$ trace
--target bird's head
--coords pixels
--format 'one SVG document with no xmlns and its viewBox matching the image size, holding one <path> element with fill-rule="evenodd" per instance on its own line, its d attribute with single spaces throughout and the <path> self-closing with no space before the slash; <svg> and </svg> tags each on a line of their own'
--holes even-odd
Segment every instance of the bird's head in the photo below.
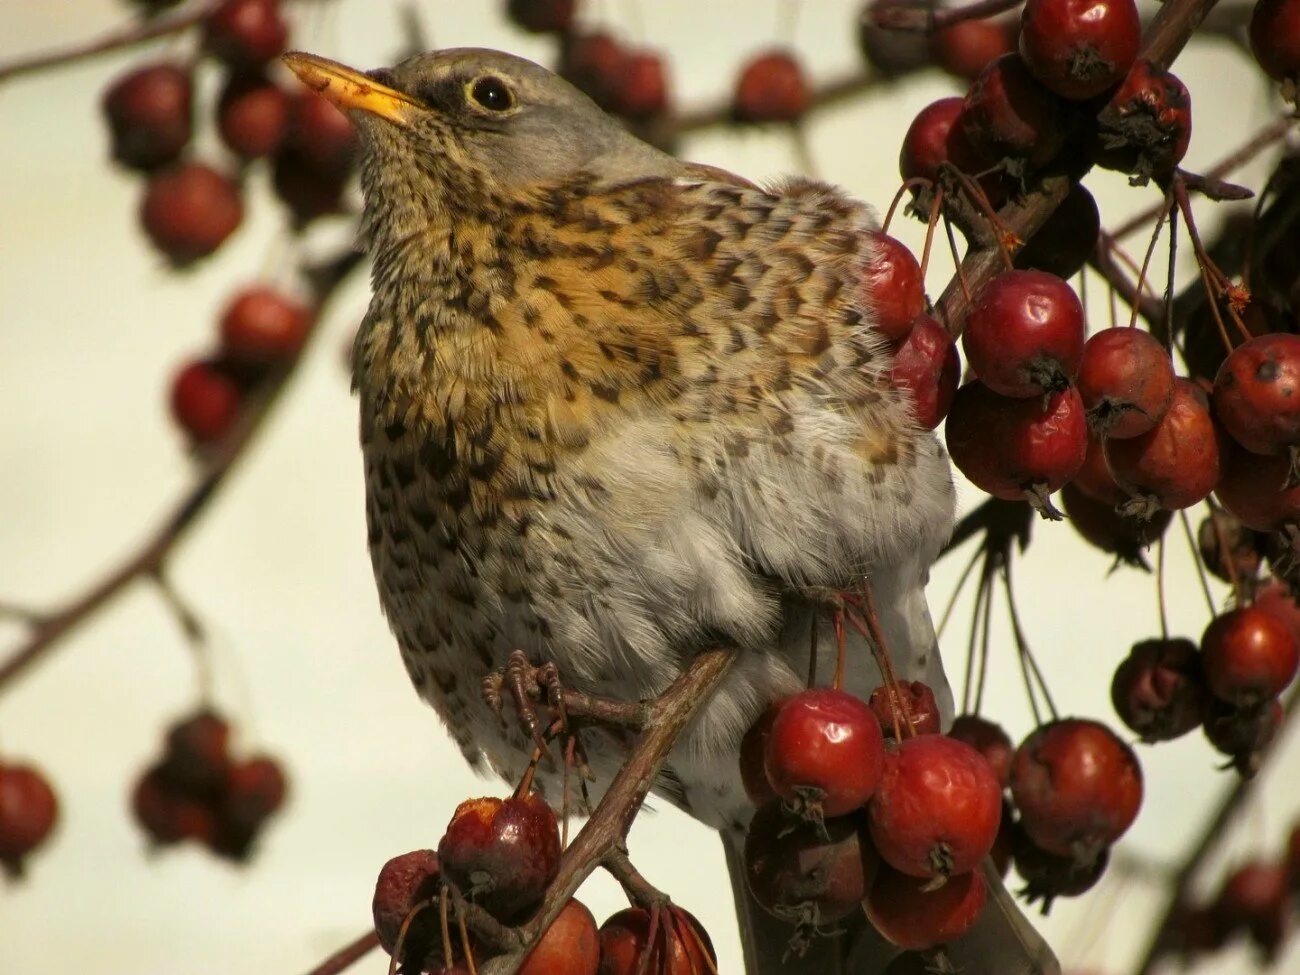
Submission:
<svg viewBox="0 0 1300 975">
<path fill-rule="evenodd" d="M 415 55 L 394 67 L 364 73 L 315 55 L 298 52 L 286 54 L 283 59 L 301 80 L 348 113 L 357 124 L 363 139 L 363 184 L 370 208 L 381 202 L 374 197 L 409 198 L 427 206 L 456 209 L 457 203 L 482 195 L 510 200 L 583 173 L 614 181 L 621 174 L 644 176 L 670 172 L 676 161 L 636 139 L 572 85 L 533 62 L 493 50 L 462 48 Z"/>
</svg>

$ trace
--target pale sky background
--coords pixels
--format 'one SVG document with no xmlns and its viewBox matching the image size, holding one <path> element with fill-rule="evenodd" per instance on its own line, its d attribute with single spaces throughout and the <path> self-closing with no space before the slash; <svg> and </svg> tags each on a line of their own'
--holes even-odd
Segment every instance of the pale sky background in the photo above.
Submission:
<svg viewBox="0 0 1300 975">
<path fill-rule="evenodd" d="M 195 701 L 190 653 L 154 591 L 136 587 L 0 698 L 0 756 L 34 760 L 51 776 L 64 805 L 60 830 L 21 886 L 0 887 L 0 973 L 147 975 L 156 973 L 293 975 L 366 929 L 374 877 L 387 857 L 436 842 L 456 803 L 471 795 L 503 792 L 502 784 L 475 779 L 410 688 L 377 605 L 365 549 L 355 411 L 342 366 L 342 348 L 366 305 L 363 274 L 342 295 L 263 436 L 173 563 L 174 579 L 213 631 L 218 702 L 237 719 L 243 744 L 283 756 L 292 772 L 292 802 L 269 831 L 253 869 L 241 871 L 189 847 L 148 859 L 126 803 L 131 783 L 158 751 L 163 726 Z M 176 365 L 212 342 L 214 316 L 229 291 L 283 263 L 280 216 L 260 171 L 251 178 L 247 222 L 218 257 L 189 274 L 170 274 L 136 229 L 139 180 L 109 166 L 98 101 L 109 78 L 149 55 L 136 50 L 0 87 L 0 443 L 0 598 L 37 607 L 56 605 L 89 584 L 137 544 L 185 488 L 191 474 L 164 401 Z M 1018 575 L 1024 622 L 1063 711 L 1111 719 L 1109 676 L 1132 642 L 1157 632 L 1153 579 L 1126 569 L 1107 577 L 1109 560 L 1080 543 L 1067 525 L 1043 525 Z M 748 54 L 782 39 L 794 42 L 816 77 L 833 77 L 856 64 L 852 1 L 804 0 L 793 38 L 785 38 L 776 0 L 589 2 L 587 18 L 671 53 L 674 91 L 685 105 L 717 98 Z M 913 113 L 957 84 L 934 73 L 814 119 L 809 138 L 822 175 L 883 208 L 897 187 L 896 148 Z M 739 954 L 720 849 L 712 834 L 670 809 L 638 820 L 630 844 L 646 875 L 702 918 L 720 951 L 722 972 L 739 971 Z M 1175 860 L 1232 776 L 1215 770 L 1219 760 L 1196 733 L 1174 744 L 1143 750 L 1148 800 L 1123 849 L 1159 863 Z M 1059 902 L 1044 929 L 1064 960 L 1082 970 L 1125 972 L 1160 904 L 1147 888 L 1112 877 L 1091 899 Z M 1179 62 L 1196 104 L 1190 167 L 1212 163 L 1268 117 L 1269 96 L 1238 52 L 1210 41 Z M 294 44 L 367 67 L 387 62 L 399 45 L 395 2 L 344 0 L 335 4 L 301 4 Z M 0 59 L 95 34 L 122 19 L 127 5 L 107 0 L 5 0 L 0 7 Z M 496 46 L 549 62 L 552 44 L 509 29 L 496 2 L 418 3 L 436 44 Z M 1257 805 L 1224 843 L 1214 867 L 1279 848 L 1296 808 L 1297 743 L 1289 742 Z M 691 141 L 689 155 L 761 179 L 798 168 L 786 134 L 718 131 Z M 1208 619 L 1180 535 L 1171 535 L 1168 582 L 1173 631 L 1197 638 Z M 1019 739 L 1031 726 L 1001 617 L 987 707 Z M 1087 177 L 1111 225 L 1153 199 L 1108 173 Z M 582 894 L 599 919 L 622 905 L 614 884 L 597 879 Z M 1201 970 L 1230 973 L 1252 970 L 1242 945 L 1210 960 Z M 943 641 L 953 669 L 960 672 L 968 603 Z M 943 606 L 961 559 L 936 570 L 931 603 Z M 384 973 L 388 959 L 376 953 L 354 968 L 361 975 Z M 905 223 L 898 233 L 919 247 L 920 226 Z M 930 284 L 937 292 L 949 270 L 940 259 Z M 1278 970 L 1300 967 L 1294 950 Z"/>
</svg>

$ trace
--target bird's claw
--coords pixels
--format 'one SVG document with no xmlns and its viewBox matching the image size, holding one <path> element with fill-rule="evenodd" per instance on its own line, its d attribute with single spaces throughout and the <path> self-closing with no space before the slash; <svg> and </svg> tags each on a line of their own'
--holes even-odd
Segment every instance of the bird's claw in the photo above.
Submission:
<svg viewBox="0 0 1300 975">
<path fill-rule="evenodd" d="M 544 724 L 538 712 L 537 702 L 543 702 L 555 714 L 561 728 L 567 725 L 564 703 L 564 691 L 558 668 L 552 661 L 534 666 L 522 650 L 514 650 L 509 655 L 505 667 L 488 675 L 483 682 L 483 698 L 504 726 L 507 722 L 504 715 L 505 698 L 507 694 L 516 711 L 520 725 L 546 759 L 554 763 L 546 738 L 545 730 L 549 725 Z"/>
</svg>

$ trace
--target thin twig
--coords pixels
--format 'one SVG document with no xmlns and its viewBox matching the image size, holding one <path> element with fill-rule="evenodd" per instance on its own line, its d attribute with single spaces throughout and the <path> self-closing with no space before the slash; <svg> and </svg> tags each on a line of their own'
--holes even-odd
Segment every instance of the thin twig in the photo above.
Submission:
<svg viewBox="0 0 1300 975">
<path fill-rule="evenodd" d="M 990 18 L 1021 6 L 1024 0 L 977 0 L 977 2 L 955 7 L 936 9 L 930 4 L 879 4 L 871 6 L 869 16 L 875 26 L 888 30 L 931 33 L 965 21 Z"/>
<path fill-rule="evenodd" d="M 371 929 L 331 955 L 310 971 L 306 975 L 338 975 L 380 945 L 376 931 Z"/>
</svg>

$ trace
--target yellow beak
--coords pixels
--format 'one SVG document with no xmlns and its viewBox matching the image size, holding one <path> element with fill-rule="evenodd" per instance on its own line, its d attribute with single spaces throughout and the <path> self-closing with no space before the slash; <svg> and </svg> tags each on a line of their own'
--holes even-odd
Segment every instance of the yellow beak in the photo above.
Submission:
<svg viewBox="0 0 1300 975">
<path fill-rule="evenodd" d="M 342 110 L 356 109 L 366 111 L 401 125 L 409 125 L 419 104 L 408 95 L 378 83 L 363 73 L 332 60 L 308 53 L 294 51 L 282 55 L 282 60 L 305 85 L 321 94 Z"/>
</svg>

